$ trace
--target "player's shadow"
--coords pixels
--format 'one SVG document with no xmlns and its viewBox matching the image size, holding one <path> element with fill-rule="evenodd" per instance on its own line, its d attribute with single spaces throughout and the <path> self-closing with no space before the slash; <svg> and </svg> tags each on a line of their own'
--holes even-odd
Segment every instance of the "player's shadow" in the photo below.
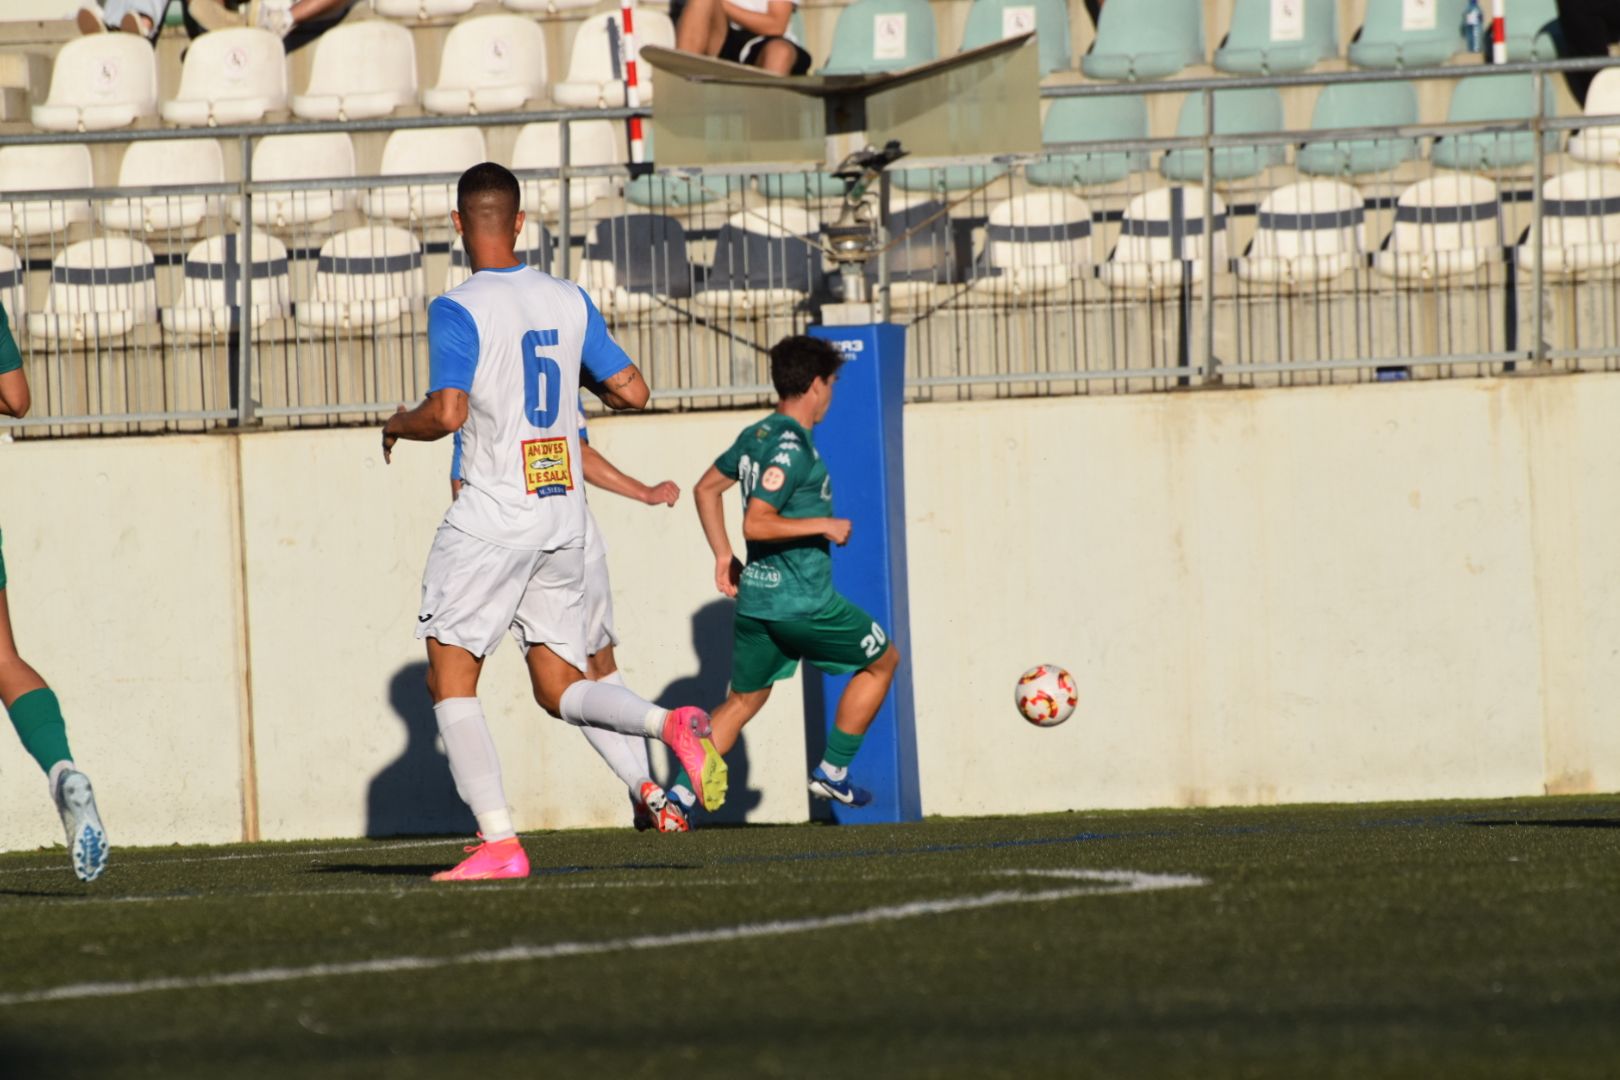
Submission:
<svg viewBox="0 0 1620 1080">
<path fill-rule="evenodd" d="M 726 699 L 730 681 L 734 604 L 724 600 L 716 600 L 699 609 L 692 617 L 692 642 L 698 661 L 698 672 L 672 681 L 653 700 L 664 709 L 695 704 L 710 710 Z M 758 808 L 762 799 L 761 790 L 749 786 L 750 770 L 747 737 L 744 733 L 725 758 L 729 772 L 728 796 L 724 807 L 712 814 L 704 813 L 701 820 L 704 825 L 746 823 L 749 814 Z M 664 783 L 673 782 L 673 774 Z"/>
<path fill-rule="evenodd" d="M 427 663 L 417 662 L 402 666 L 389 683 L 389 703 L 405 727 L 407 741 L 403 752 L 376 775 L 368 787 L 366 837 L 381 837 L 404 835 L 467 835 L 476 831 L 476 821 L 458 795 L 445 756 L 438 744 L 438 728 L 426 682 Z"/>
</svg>

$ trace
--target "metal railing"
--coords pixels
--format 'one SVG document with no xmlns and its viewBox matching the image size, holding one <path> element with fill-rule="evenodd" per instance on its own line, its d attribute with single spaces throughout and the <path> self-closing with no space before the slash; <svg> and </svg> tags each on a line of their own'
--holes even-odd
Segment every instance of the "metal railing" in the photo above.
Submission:
<svg viewBox="0 0 1620 1080">
<path fill-rule="evenodd" d="M 1268 385 L 1620 366 L 1620 220 L 1596 194 L 1579 224 L 1588 245 L 1615 245 L 1615 262 L 1548 266 L 1543 194 L 1562 132 L 1620 124 L 1620 116 L 1557 118 L 1332 129 L 1219 134 L 1221 92 L 1401 81 L 1420 85 L 1478 75 L 1528 76 L 1536 102 L 1559 71 L 1600 69 L 1618 61 L 1585 61 L 1049 87 L 1046 98 L 1195 95 L 1204 131 L 1188 137 L 1049 144 L 1040 155 L 900 162 L 879 191 L 887 246 L 869 273 L 883 314 L 908 325 L 908 392 L 916 399 L 1151 390 L 1213 384 Z M 821 175 L 794 167 L 685 170 L 632 179 L 624 165 L 574 165 L 573 136 L 584 123 L 629 117 L 624 109 L 17 136 L 7 145 L 120 144 L 154 139 L 217 140 L 238 178 L 212 184 L 26 191 L 0 196 L 17 268 L 0 263 L 0 294 L 12 310 L 35 391 L 35 414 L 3 425 L 64 434 L 365 422 L 426 391 L 425 302 L 466 273 L 447 216 L 458 172 L 280 181 L 254 177 L 254 147 L 269 136 L 336 132 L 376 140 L 397 129 L 477 127 L 494 136 L 533 122 L 558 124 L 558 166 L 517 170 L 531 208 L 530 260 L 585 284 L 667 408 L 756 404 L 769 396 L 765 351 L 773 340 L 813 322 L 839 285 L 818 250 L 819 222 L 838 208 Z M 1452 174 L 1419 157 L 1380 173 L 1336 178 L 1355 187 L 1342 228 L 1282 237 L 1291 253 L 1265 255 L 1272 194 L 1302 179 L 1288 153 L 1298 144 L 1450 139 L 1485 147 L 1483 167 Z M 1478 175 L 1496 187 L 1494 223 L 1402 207 L 1408 185 L 1433 175 Z M 1131 165 L 1104 183 L 1039 184 L 1041 169 L 1082 159 Z M 1427 231 L 1445 248 L 1465 229 L 1492 236 L 1464 257 L 1423 259 L 1401 239 Z M 1499 164 L 1491 151 L 1529 138 L 1533 153 Z M 1146 165 L 1154 156 L 1179 154 L 1177 182 Z M 1171 217 L 1142 212 L 1162 188 Z M 1230 167 L 1246 154 L 1271 163 L 1254 171 Z"/>
</svg>

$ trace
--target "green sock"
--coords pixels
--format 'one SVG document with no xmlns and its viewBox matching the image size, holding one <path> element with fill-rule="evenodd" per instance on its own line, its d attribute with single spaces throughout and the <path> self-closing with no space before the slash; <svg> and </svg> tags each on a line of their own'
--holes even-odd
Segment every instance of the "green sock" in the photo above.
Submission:
<svg viewBox="0 0 1620 1080">
<path fill-rule="evenodd" d="M 9 717 L 25 749 L 47 774 L 57 762 L 71 759 L 64 721 L 57 697 L 47 686 L 24 694 L 11 703 Z"/>
<path fill-rule="evenodd" d="M 824 762 L 839 768 L 847 768 L 857 754 L 864 739 L 864 735 L 848 734 L 835 727 L 829 731 L 824 756 Z"/>
<path fill-rule="evenodd" d="M 695 791 L 696 789 L 691 780 L 685 768 L 681 767 L 671 786 L 683 786 L 689 791 Z"/>
</svg>

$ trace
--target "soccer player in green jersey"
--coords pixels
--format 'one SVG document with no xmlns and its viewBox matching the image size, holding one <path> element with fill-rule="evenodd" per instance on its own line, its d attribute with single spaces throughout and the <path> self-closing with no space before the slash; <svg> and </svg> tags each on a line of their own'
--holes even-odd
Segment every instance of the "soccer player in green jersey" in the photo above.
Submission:
<svg viewBox="0 0 1620 1080">
<path fill-rule="evenodd" d="M 839 702 L 823 760 L 810 776 L 811 794 L 857 807 L 870 801 L 871 794 L 850 782 L 849 767 L 890 686 L 901 655 L 879 623 L 832 588 L 830 545 L 848 543 L 852 522 L 833 516 L 831 478 L 812 442 L 811 430 L 829 410 L 841 357 L 828 342 L 804 336 L 786 337 L 771 350 L 771 377 L 780 399 L 773 415 L 748 426 L 697 482 L 694 497 L 703 530 L 716 559 L 715 580 L 720 592 L 737 600 L 730 695 L 711 717 L 714 745 L 723 755 L 734 745 L 743 726 L 765 705 L 774 683 L 792 675 L 801 658 L 830 674 L 855 673 Z M 739 482 L 744 505 L 743 533 L 747 543 L 747 565 L 735 559 L 725 524 L 723 493 Z"/>
<path fill-rule="evenodd" d="M 88 882 L 99 876 L 108 862 L 108 848 L 89 779 L 75 768 L 68 744 L 64 722 L 56 694 L 18 652 L 10 623 L 5 565 L 0 554 L 0 699 L 25 749 L 47 774 L 50 792 L 65 827 L 72 867 L 79 878 Z M 22 418 L 32 402 L 20 353 L 12 335 L 4 307 L 0 305 L 0 415 Z"/>
</svg>

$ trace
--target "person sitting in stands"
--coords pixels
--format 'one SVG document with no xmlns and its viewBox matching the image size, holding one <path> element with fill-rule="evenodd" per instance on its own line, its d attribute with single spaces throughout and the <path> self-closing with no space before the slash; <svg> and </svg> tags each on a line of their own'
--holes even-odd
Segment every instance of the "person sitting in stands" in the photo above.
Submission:
<svg viewBox="0 0 1620 1080">
<path fill-rule="evenodd" d="M 287 51 L 291 52 L 309 43 L 343 19 L 355 0 L 187 0 L 186 20 L 189 33 L 195 38 L 205 31 L 244 26 L 257 26 L 283 37 Z"/>
<path fill-rule="evenodd" d="M 106 0 L 105 6 L 93 0 L 84 0 L 76 15 L 76 23 L 81 34 L 89 35 L 114 30 L 140 35 L 150 40 L 155 39 L 160 29 L 167 0 Z"/>
<path fill-rule="evenodd" d="M 686 0 L 677 20 L 676 48 L 682 51 L 709 56 L 757 67 L 778 75 L 800 75 L 809 72 L 812 57 L 789 28 L 798 0 Z"/>
</svg>

